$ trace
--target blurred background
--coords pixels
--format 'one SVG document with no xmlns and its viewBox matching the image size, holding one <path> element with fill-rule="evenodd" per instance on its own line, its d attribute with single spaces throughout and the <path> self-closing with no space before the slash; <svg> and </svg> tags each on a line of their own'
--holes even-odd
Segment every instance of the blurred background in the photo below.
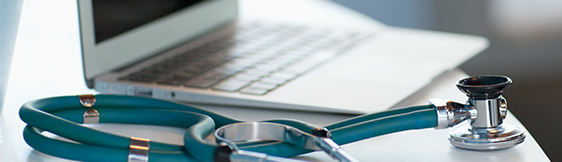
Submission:
<svg viewBox="0 0 562 162">
<path fill-rule="evenodd" d="M 358 11 L 384 23 L 393 26 L 442 31 L 478 35 L 486 37 L 490 40 L 490 48 L 461 65 L 460 68 L 470 75 L 506 75 L 512 78 L 513 84 L 504 94 L 508 102 L 508 109 L 523 123 L 552 161 L 562 161 L 562 117 L 562 48 L 562 1 L 546 0 L 542 1 L 504 0 L 487 1 L 483 0 L 469 1 L 425 0 L 398 0 L 394 1 L 380 0 L 332 0 L 335 2 Z"/>
</svg>

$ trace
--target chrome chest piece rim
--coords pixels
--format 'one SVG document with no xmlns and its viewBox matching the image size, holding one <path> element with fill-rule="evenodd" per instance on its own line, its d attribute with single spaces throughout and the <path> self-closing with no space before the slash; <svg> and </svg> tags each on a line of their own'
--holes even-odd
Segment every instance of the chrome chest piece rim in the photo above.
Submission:
<svg viewBox="0 0 562 162">
<path fill-rule="evenodd" d="M 457 147 L 465 149 L 474 150 L 497 150 L 509 148 L 517 145 L 523 142 L 525 138 L 524 131 L 519 127 L 507 124 L 503 124 L 495 128 L 483 129 L 467 129 L 467 127 L 459 127 L 451 130 L 450 134 L 448 138 L 451 144 Z"/>
</svg>

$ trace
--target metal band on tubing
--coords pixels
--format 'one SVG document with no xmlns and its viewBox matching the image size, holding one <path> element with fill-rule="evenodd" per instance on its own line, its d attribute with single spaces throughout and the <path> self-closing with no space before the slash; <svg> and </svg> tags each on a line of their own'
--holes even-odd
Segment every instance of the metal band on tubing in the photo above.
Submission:
<svg viewBox="0 0 562 162">
<path fill-rule="evenodd" d="M 78 96 L 81 104 L 85 107 L 91 107 L 95 104 L 96 100 L 94 95 L 90 94 L 85 94 L 87 95 L 80 95 Z"/>
<path fill-rule="evenodd" d="M 84 112 L 83 117 L 83 124 L 95 124 L 99 123 L 99 116 L 100 116 L 98 111 L 94 109 L 88 109 Z M 85 107 L 88 108 L 92 107 L 95 103 L 96 101 L 95 96 L 92 94 L 88 94 L 84 95 L 78 95 L 80 103 Z"/>
<path fill-rule="evenodd" d="M 147 162 L 149 158 L 148 156 L 149 146 L 149 139 L 140 138 L 136 137 L 131 137 L 131 142 L 129 148 L 128 162 Z"/>
<path fill-rule="evenodd" d="M 438 121 L 437 126 L 434 128 L 437 129 L 444 129 L 449 127 L 449 114 L 447 104 L 445 101 L 438 99 L 430 99 L 428 103 L 436 108 Z"/>
<path fill-rule="evenodd" d="M 95 124 L 99 123 L 100 117 L 100 116 L 99 112 L 95 109 L 88 109 L 84 112 L 83 119 L 83 124 Z"/>
</svg>

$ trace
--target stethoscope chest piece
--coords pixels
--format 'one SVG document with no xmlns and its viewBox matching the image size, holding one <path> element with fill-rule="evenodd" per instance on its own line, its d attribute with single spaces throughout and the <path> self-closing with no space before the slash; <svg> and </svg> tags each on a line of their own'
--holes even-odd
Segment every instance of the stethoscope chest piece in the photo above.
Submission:
<svg viewBox="0 0 562 162">
<path fill-rule="evenodd" d="M 511 79 L 504 76 L 481 76 L 463 79 L 458 82 L 457 87 L 469 97 L 467 104 L 467 109 L 474 109 L 476 113 L 470 117 L 470 125 L 464 126 L 460 126 L 451 130 L 449 137 L 450 143 L 455 146 L 461 148 L 473 150 L 495 150 L 509 148 L 521 143 L 524 141 L 525 135 L 524 130 L 516 126 L 506 124 L 502 124 L 507 112 L 507 104 L 505 99 L 501 94 L 507 89 L 511 83 Z"/>
<path fill-rule="evenodd" d="M 450 143 L 455 146 L 460 148 L 472 150 L 496 150 L 509 148 L 517 145 L 523 142 L 525 137 L 524 131 L 518 127 L 509 124 L 505 124 L 496 128 L 486 129 L 472 129 L 465 127 L 459 127 L 451 130 L 449 137 Z"/>
<path fill-rule="evenodd" d="M 347 162 L 356 162 L 358 161 L 342 149 L 339 145 L 332 141 L 330 133 L 327 129 L 318 127 L 318 128 L 309 133 L 288 125 L 266 122 L 241 122 L 222 126 L 215 131 L 215 138 L 228 146 L 233 150 L 234 154 L 231 155 L 231 161 L 273 161 L 300 162 L 300 160 L 281 159 L 281 158 L 269 156 L 261 156 L 264 158 L 257 158 L 247 153 L 250 151 L 242 151 L 237 148 L 236 143 L 240 143 L 262 141 L 273 141 L 290 143 L 311 150 L 319 150 L 323 151 L 338 161 Z M 250 152 L 255 155 L 256 153 Z"/>
</svg>

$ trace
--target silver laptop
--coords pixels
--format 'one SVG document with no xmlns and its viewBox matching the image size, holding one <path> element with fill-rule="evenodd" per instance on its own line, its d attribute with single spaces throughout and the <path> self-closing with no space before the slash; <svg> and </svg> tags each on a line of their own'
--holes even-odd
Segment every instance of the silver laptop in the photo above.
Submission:
<svg viewBox="0 0 562 162">
<path fill-rule="evenodd" d="M 85 79 L 89 87 L 103 93 L 141 96 L 203 104 L 346 113 L 361 113 L 378 111 L 391 107 L 429 83 L 433 78 L 465 61 L 487 47 L 487 40 L 482 37 L 389 27 L 328 1 L 274 0 L 256 0 L 238 1 L 234 0 L 188 1 L 167 0 L 153 1 L 116 1 L 78 0 L 80 25 Z"/>
</svg>

